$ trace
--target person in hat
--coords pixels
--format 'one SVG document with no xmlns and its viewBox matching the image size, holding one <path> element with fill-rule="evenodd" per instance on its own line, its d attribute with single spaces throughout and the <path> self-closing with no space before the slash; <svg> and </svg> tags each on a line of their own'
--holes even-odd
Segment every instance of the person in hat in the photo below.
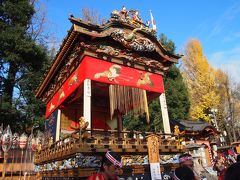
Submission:
<svg viewBox="0 0 240 180">
<path fill-rule="evenodd" d="M 191 155 L 186 153 L 187 154 L 183 154 L 179 156 L 179 162 L 181 167 L 185 166 L 193 170 L 194 162 L 193 164 L 193 159 Z"/>
<path fill-rule="evenodd" d="M 190 168 L 186 166 L 181 166 L 183 167 L 179 167 L 175 169 L 174 174 L 172 179 L 175 180 L 195 180 L 195 177 L 193 172 L 191 168 L 190 170 Z"/>
<path fill-rule="evenodd" d="M 196 171 L 194 168 L 194 164 L 192 155 L 191 155 L 187 153 L 183 154 L 179 156 L 179 161 L 180 167 L 187 167 L 192 170 L 195 176 L 195 178 L 200 179 L 200 174 L 197 172 Z"/>
<path fill-rule="evenodd" d="M 117 174 L 118 176 L 119 171 L 122 167 L 121 157 L 117 154 L 113 152 L 109 151 L 105 154 L 105 155 L 102 160 L 101 171 L 101 172 L 94 174 L 87 179 L 90 180 L 117 180 L 118 178 Z"/>
</svg>

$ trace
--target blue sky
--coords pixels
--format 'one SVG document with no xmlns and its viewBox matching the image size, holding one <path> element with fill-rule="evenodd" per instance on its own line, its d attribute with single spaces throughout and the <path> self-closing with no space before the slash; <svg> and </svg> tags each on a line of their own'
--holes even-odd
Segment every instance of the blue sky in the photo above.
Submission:
<svg viewBox="0 0 240 180">
<path fill-rule="evenodd" d="M 108 19 L 112 10 L 116 9 L 120 10 L 123 4 L 128 9 L 138 9 L 143 20 L 150 20 L 149 10 L 152 10 L 153 15 L 157 25 L 157 30 L 158 34 L 163 33 L 170 39 L 174 41 L 177 47 L 176 53 L 180 53 L 182 52 L 187 41 L 191 38 L 197 38 L 202 44 L 205 54 L 208 58 L 209 62 L 215 67 L 219 67 L 228 71 L 235 80 L 240 81 L 240 0 L 147 0 L 97 0 L 42 0 L 41 2 L 45 7 L 47 15 L 48 26 L 46 26 L 53 34 L 56 38 L 58 43 L 62 41 L 71 25 L 68 20 L 69 15 L 72 14 L 76 17 L 81 17 L 81 9 L 85 7 L 98 11 L 101 17 Z"/>
</svg>

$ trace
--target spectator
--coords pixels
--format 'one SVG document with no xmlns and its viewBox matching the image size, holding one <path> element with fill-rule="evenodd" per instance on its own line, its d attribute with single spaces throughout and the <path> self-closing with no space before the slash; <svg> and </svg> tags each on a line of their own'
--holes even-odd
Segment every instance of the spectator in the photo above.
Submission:
<svg viewBox="0 0 240 180">
<path fill-rule="evenodd" d="M 122 168 L 122 166 L 121 157 L 117 154 L 113 152 L 109 151 L 105 154 L 105 155 L 102 160 L 101 172 L 93 175 L 88 178 L 88 180 L 117 180 L 118 178 L 117 176 L 120 168 Z"/>
<path fill-rule="evenodd" d="M 192 156 L 189 154 L 183 154 L 179 156 L 179 162 L 181 167 L 186 166 L 193 170 L 193 167 L 194 165 Z"/>
<path fill-rule="evenodd" d="M 224 176 L 224 180 L 240 180 L 240 163 L 235 163 L 233 164 L 227 168 L 227 169 Z"/>
<path fill-rule="evenodd" d="M 240 163 L 240 154 L 238 154 L 237 157 L 236 161 L 239 163 Z"/>
<path fill-rule="evenodd" d="M 174 173 L 173 180 L 195 180 L 195 177 L 193 172 L 190 168 L 186 166 L 184 166 L 176 168 Z"/>
</svg>

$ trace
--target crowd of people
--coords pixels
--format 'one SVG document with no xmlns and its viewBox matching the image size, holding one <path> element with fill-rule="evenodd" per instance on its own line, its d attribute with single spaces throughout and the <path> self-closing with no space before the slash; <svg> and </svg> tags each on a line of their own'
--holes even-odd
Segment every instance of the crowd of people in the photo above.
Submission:
<svg viewBox="0 0 240 180">
<path fill-rule="evenodd" d="M 207 177 L 207 174 L 205 177 L 201 177 L 195 170 L 192 156 L 189 154 L 182 154 L 184 155 L 180 155 L 179 158 L 180 167 L 176 168 L 174 172 L 173 180 L 202 180 L 200 179 L 207 180 L 211 180 L 214 178 L 211 176 Z M 240 180 L 240 155 L 238 155 L 237 157 L 237 161 L 238 162 L 234 163 L 228 167 L 222 168 L 219 172 L 218 170 L 218 175 L 217 179 L 220 180 Z"/>
<path fill-rule="evenodd" d="M 89 177 L 88 180 L 115 180 L 119 179 L 118 176 L 120 170 L 121 172 L 122 165 L 121 158 L 122 157 L 117 154 L 113 152 L 109 151 L 103 156 L 102 162 L 101 171 Z M 175 169 L 175 170 L 171 179 L 174 180 L 202 180 L 200 179 L 207 180 L 212 180 L 212 178 L 210 177 L 200 177 L 198 173 L 194 170 L 194 164 L 192 156 L 189 154 L 183 154 L 179 156 L 179 167 Z M 218 179 L 221 180 L 240 180 L 240 155 L 238 155 L 237 160 L 237 162 L 231 165 L 227 168 L 223 168 L 218 174 Z"/>
<path fill-rule="evenodd" d="M 217 171 L 218 175 L 218 179 L 221 180 L 232 180 L 230 179 L 236 180 L 240 180 L 240 156 L 239 154 L 232 164 L 228 163 L 222 156 L 218 157 L 216 161 L 214 166 L 214 170 Z"/>
</svg>

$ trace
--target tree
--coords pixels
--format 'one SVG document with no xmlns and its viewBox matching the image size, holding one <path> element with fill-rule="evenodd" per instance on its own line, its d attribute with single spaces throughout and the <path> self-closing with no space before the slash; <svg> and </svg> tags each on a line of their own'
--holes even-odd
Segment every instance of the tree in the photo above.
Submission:
<svg viewBox="0 0 240 180">
<path fill-rule="evenodd" d="M 183 79 L 179 69 L 176 65 L 172 65 L 168 71 L 164 74 L 164 84 L 168 111 L 170 121 L 172 119 L 178 120 L 183 119 L 188 119 L 189 115 L 190 102 L 189 101 L 187 87 Z M 157 99 L 150 104 L 149 107 L 151 114 L 151 118 L 154 123 L 154 124 L 156 128 L 154 129 L 158 131 L 163 128 L 162 127 L 162 118 L 160 109 L 159 99 Z M 170 53 L 175 53 L 175 49 L 176 49 L 175 45 L 173 41 L 168 39 L 163 33 L 161 33 L 159 39 L 159 41 L 165 49 L 166 50 Z"/>
<path fill-rule="evenodd" d="M 188 119 L 189 117 L 190 102 L 189 99 L 187 87 L 180 72 L 179 68 L 177 68 L 175 64 L 167 72 L 164 77 L 164 84 L 165 88 L 166 98 L 168 109 L 169 116 L 170 120 L 173 119 L 177 120 L 184 119 Z"/>
<path fill-rule="evenodd" d="M 104 22 L 105 20 L 105 18 L 101 18 L 98 12 L 99 11 L 89 9 L 89 8 L 86 7 L 82 9 L 82 16 L 83 20 L 89 22 L 93 24 L 100 24 Z"/>
<path fill-rule="evenodd" d="M 151 131 L 153 127 L 152 124 L 153 124 L 152 122 L 148 124 L 146 118 L 146 116 L 144 115 L 137 115 L 133 113 L 129 113 L 128 115 L 124 115 L 123 118 L 123 127 L 128 130 L 131 131 L 135 130 L 136 131 L 144 132 Z"/>
<path fill-rule="evenodd" d="M 221 130 L 226 130 L 228 133 L 229 140 L 230 142 L 237 141 L 237 138 L 236 129 L 238 129 L 240 124 L 239 125 L 240 112 L 239 108 L 240 104 L 240 89 L 238 84 L 233 81 L 233 80 L 228 73 L 220 69 L 219 68 L 216 72 L 216 76 L 217 92 L 220 98 L 218 107 L 218 125 Z M 239 137 L 240 135 L 238 131 Z"/>
<path fill-rule="evenodd" d="M 181 74 L 179 68 L 177 68 L 175 64 L 165 73 L 164 78 L 164 82 L 166 97 L 169 115 L 169 119 L 177 119 L 175 120 L 183 119 L 188 119 L 190 105 L 188 95 L 187 87 L 184 82 Z M 127 123 L 124 124 L 127 129 L 141 130 L 144 129 L 150 131 L 154 131 L 158 132 L 163 129 L 162 120 L 161 110 L 159 102 L 159 101 L 158 97 L 156 100 L 152 101 L 149 105 L 150 118 L 150 122 L 149 126 L 146 122 L 142 123 L 143 119 L 132 115 L 128 119 L 134 119 L 133 123 L 127 120 Z M 160 34 L 159 41 L 168 52 L 173 53 L 175 52 L 175 45 L 173 41 L 169 40 L 168 39 L 164 34 Z M 141 126 L 138 125 L 140 124 Z"/>
<path fill-rule="evenodd" d="M 34 42 L 32 31 L 30 31 L 32 19 L 35 12 L 34 8 L 34 4 L 27 0 L 21 0 L 17 1 L 11 0 L 2 0 L 0 3 L 0 52 L 0 66 L 2 83 L 0 92 L 1 92 L 2 101 L 0 114 L 2 123 L 11 125 L 15 128 L 23 128 L 24 124 L 29 120 L 27 116 L 26 117 L 27 111 L 22 111 L 30 103 L 29 99 L 33 98 L 34 94 L 33 87 L 38 83 L 39 75 L 36 74 L 43 68 L 43 64 L 48 60 L 46 53 L 46 48 L 41 44 Z M 32 92 L 27 93 L 23 87 L 28 85 L 25 83 L 29 83 L 27 89 Z M 33 121 L 34 115 L 30 117 Z M 32 80 L 29 79 L 31 76 Z"/>
<path fill-rule="evenodd" d="M 175 43 L 171 40 L 169 40 L 165 34 L 161 33 L 158 40 L 164 48 L 164 49 L 170 53 L 175 53 L 176 48 Z"/>
<path fill-rule="evenodd" d="M 191 105 L 190 110 L 190 115 L 192 119 L 197 120 L 204 120 L 210 122 L 209 114 L 211 109 L 217 107 L 219 102 L 219 96 L 216 92 L 215 75 L 215 71 L 210 65 L 206 57 L 203 53 L 202 47 L 199 41 L 195 39 L 191 39 L 187 44 L 184 55 L 183 60 L 183 75 L 188 87 L 190 98 Z"/>
</svg>

